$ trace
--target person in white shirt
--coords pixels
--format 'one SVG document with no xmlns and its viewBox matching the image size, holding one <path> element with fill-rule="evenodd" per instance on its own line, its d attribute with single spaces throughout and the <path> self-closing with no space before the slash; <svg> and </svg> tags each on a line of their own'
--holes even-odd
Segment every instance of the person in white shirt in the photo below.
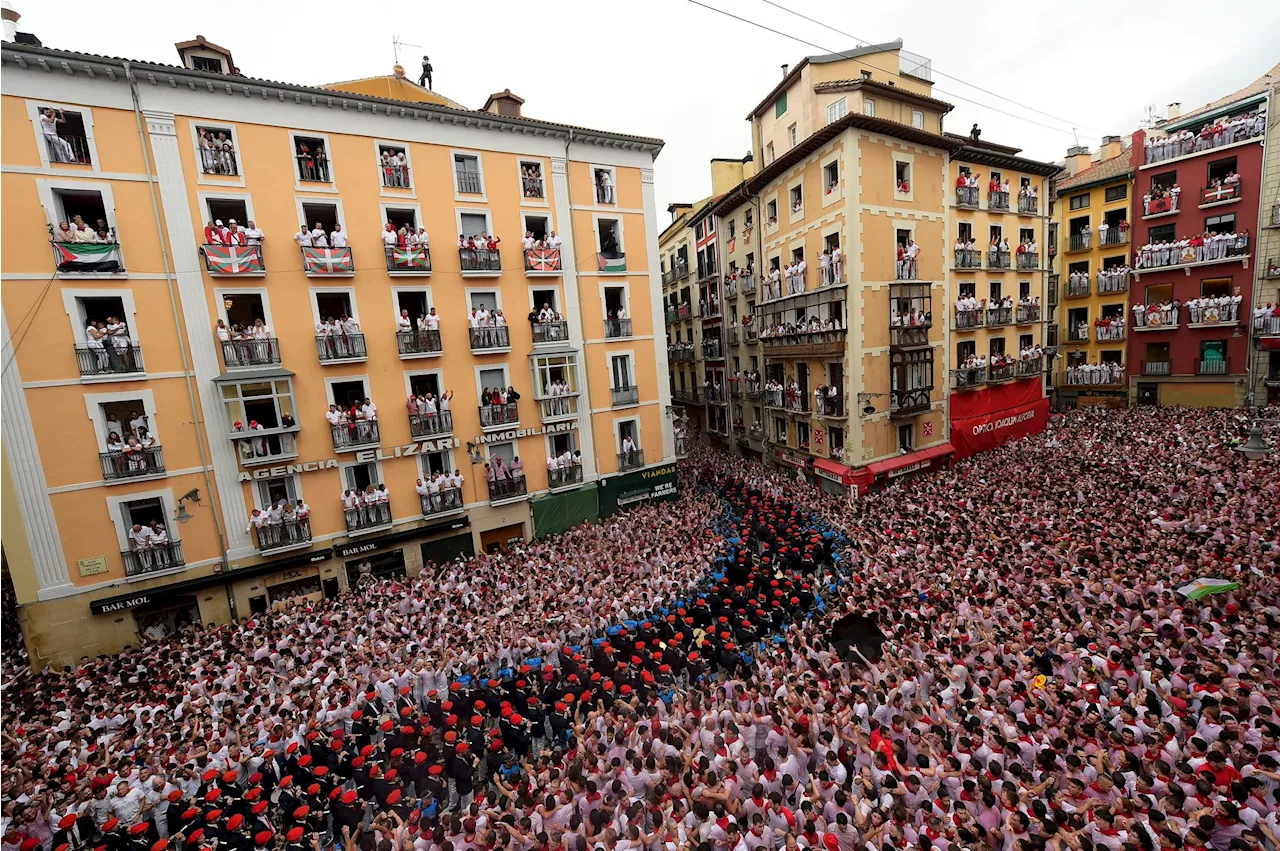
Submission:
<svg viewBox="0 0 1280 851">
<path fill-rule="evenodd" d="M 242 232 L 248 246 L 260 246 L 265 236 L 264 232 L 256 226 L 255 221 L 249 220 Z"/>
<path fill-rule="evenodd" d="M 372 402 L 370 398 L 366 398 L 360 410 L 366 421 L 373 422 L 377 421 L 377 410 L 376 405 Z"/>
<path fill-rule="evenodd" d="M 413 331 L 413 322 L 407 309 L 402 309 L 397 318 L 397 329 L 398 333 L 407 333 Z"/>
<path fill-rule="evenodd" d="M 398 245 L 399 238 L 395 227 L 393 223 L 387 222 L 382 233 L 382 238 L 386 249 L 388 253 Z"/>
<path fill-rule="evenodd" d="M 431 307 L 425 319 L 426 330 L 433 331 L 438 331 L 440 326 L 440 318 L 437 313 L 435 307 Z"/>
<path fill-rule="evenodd" d="M 152 521 L 150 525 L 151 539 L 151 546 L 158 567 L 163 568 L 170 566 L 171 556 L 168 545 L 169 537 L 164 526 L 157 521 Z"/>
<path fill-rule="evenodd" d="M 95 362 L 99 371 L 104 373 L 107 369 L 110 361 L 105 344 L 108 337 L 106 330 L 102 327 L 102 323 L 96 320 L 90 320 L 87 324 L 85 334 L 87 347 Z"/>
<path fill-rule="evenodd" d="M 335 404 L 331 404 L 325 415 L 327 422 L 332 426 L 340 426 L 345 420 L 345 413 Z"/>
<path fill-rule="evenodd" d="M 150 528 L 141 524 L 134 523 L 128 533 L 131 551 L 138 553 L 138 557 L 144 569 L 149 569 L 155 563 L 151 550 L 153 535 Z"/>
<path fill-rule="evenodd" d="M 555 231 L 551 231 L 546 240 L 547 248 L 553 250 L 559 250 L 562 244 L 562 238 L 557 235 Z"/>
<path fill-rule="evenodd" d="M 293 238 L 296 244 L 301 247 L 312 247 L 313 243 L 312 233 L 304 223 L 299 225 L 299 231 L 295 234 Z"/>
<path fill-rule="evenodd" d="M 328 238 L 320 223 L 317 222 L 315 227 L 310 234 L 313 247 L 322 248 L 328 248 L 330 245 Z"/>
<path fill-rule="evenodd" d="M 329 245 L 333 248 L 344 248 L 348 246 L 347 234 L 343 229 L 341 224 L 335 224 L 334 230 L 330 236 L 329 241 Z"/>
</svg>

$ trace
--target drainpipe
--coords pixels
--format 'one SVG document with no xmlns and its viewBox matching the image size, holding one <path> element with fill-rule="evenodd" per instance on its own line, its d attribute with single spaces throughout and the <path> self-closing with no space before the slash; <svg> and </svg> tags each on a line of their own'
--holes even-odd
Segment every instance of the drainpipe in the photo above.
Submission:
<svg viewBox="0 0 1280 851">
<path fill-rule="evenodd" d="M 1246 406 L 1264 407 L 1256 397 L 1255 391 L 1258 371 L 1262 369 L 1264 357 L 1261 351 L 1255 349 L 1256 337 L 1253 329 L 1252 314 L 1260 297 L 1265 267 L 1259 259 L 1261 230 L 1266 220 L 1265 192 L 1260 191 L 1255 231 L 1252 248 L 1254 269 L 1249 315 L 1245 315 L 1246 327 L 1246 385 L 1244 402 Z M 1267 114 L 1271 116 L 1273 86 L 1267 91 L 1266 106 Z M 1266 173 L 1266 152 L 1264 135 L 1263 163 L 1260 172 L 1260 180 Z"/>
<path fill-rule="evenodd" d="M 590 380 L 590 362 L 586 350 L 586 332 L 584 327 L 583 332 L 583 355 L 582 359 L 583 379 L 583 392 L 580 397 L 587 399 L 587 412 L 593 435 L 593 450 L 595 458 L 595 467 L 597 478 L 599 478 L 601 467 L 599 453 L 599 441 L 594 433 L 594 415 L 591 409 L 589 392 Z M 570 128 L 565 142 L 566 178 L 566 193 L 569 210 L 569 219 L 570 235 L 574 249 L 575 266 L 574 273 L 577 278 L 578 258 L 576 231 L 572 190 L 572 181 L 569 167 L 570 161 L 570 147 L 574 138 L 574 130 Z M 582 319 L 582 288 L 579 281 L 578 295 L 579 303 L 578 316 Z"/>
<path fill-rule="evenodd" d="M 203 423 L 197 403 L 191 364 L 175 287 L 175 278 L 160 209 L 156 179 L 149 140 L 145 130 L 136 78 L 129 61 L 125 60 L 122 64 L 129 87 L 146 170 L 150 199 L 158 235 L 168 294 L 182 361 L 182 368 L 198 446 L 206 489 L 209 494 L 219 549 L 220 567 L 225 571 L 227 546 L 218 493 L 210 474 L 211 464 L 203 438 Z M 229 584 L 226 588 L 232 621 L 239 619 Z"/>
</svg>

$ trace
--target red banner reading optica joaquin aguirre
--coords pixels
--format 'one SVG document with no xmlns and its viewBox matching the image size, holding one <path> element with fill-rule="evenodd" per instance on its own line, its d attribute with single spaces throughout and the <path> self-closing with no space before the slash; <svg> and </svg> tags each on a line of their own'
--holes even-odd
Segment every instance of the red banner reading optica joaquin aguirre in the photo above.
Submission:
<svg viewBox="0 0 1280 851">
<path fill-rule="evenodd" d="M 1042 398 L 1031 403 L 962 419 L 953 419 L 951 423 L 951 441 L 955 448 L 955 458 L 959 459 L 1000 446 L 1008 441 L 1036 434 L 1044 430 L 1047 424 L 1050 404 L 1048 399 Z"/>
</svg>

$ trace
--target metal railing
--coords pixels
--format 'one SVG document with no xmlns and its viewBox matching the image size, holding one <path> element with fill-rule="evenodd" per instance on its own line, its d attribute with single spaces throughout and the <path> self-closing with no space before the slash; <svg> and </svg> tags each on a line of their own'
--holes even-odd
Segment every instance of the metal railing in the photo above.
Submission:
<svg viewBox="0 0 1280 851">
<path fill-rule="evenodd" d="M 913 258 L 905 258 L 896 261 L 895 268 L 895 280 L 918 280 L 918 260 Z"/>
<path fill-rule="evenodd" d="M 59 134 L 55 136 L 44 135 L 44 139 L 50 163 L 60 163 L 91 165 L 92 161 L 87 137 Z"/>
<path fill-rule="evenodd" d="M 909 326 L 891 324 L 890 331 L 890 343 L 891 347 L 921 346 L 928 345 L 929 341 L 930 324 Z"/>
<path fill-rule="evenodd" d="M 579 464 L 573 464 L 569 466 L 548 470 L 548 486 L 553 489 L 581 484 L 583 480 L 583 467 Z"/>
<path fill-rule="evenodd" d="M 1069 276 L 1066 289 L 1066 296 L 1072 298 L 1088 296 L 1091 291 L 1091 283 L 1087 275 L 1083 274 L 1077 277 Z"/>
<path fill-rule="evenodd" d="M 720 404 L 724 404 L 727 400 L 726 392 L 723 386 L 713 386 L 705 387 L 704 391 L 706 398 L 709 403 Z"/>
<path fill-rule="evenodd" d="M 348 534 L 392 525 L 392 512 L 389 502 L 380 502 L 369 505 L 363 505 L 357 508 L 349 509 L 344 509 L 344 517 Z"/>
<path fill-rule="evenodd" d="M 505 478 L 497 478 L 487 481 L 487 491 L 491 502 L 517 498 L 527 495 L 527 479 L 522 475 L 518 477 Z"/>
<path fill-rule="evenodd" d="M 909 416 L 929 409 L 931 401 L 932 386 L 901 389 L 894 389 L 890 391 L 890 416 Z"/>
<path fill-rule="evenodd" d="M 622 338 L 632 336 L 632 319 L 607 319 L 604 321 L 605 333 L 605 338 Z"/>
<path fill-rule="evenodd" d="M 677 388 L 672 390 L 672 396 L 674 400 L 687 404 L 703 404 L 703 396 L 701 388 Z"/>
<path fill-rule="evenodd" d="M 1130 273 L 1127 268 L 1115 270 L 1102 270 L 1097 273 L 1097 290 L 1099 294 L 1110 293 L 1120 293 L 1128 291 Z"/>
<path fill-rule="evenodd" d="M 266 271 L 264 257 L 261 244 L 249 245 L 205 245 L 199 248 L 206 270 L 214 277 L 260 276 Z M 210 257 L 211 250 L 217 257 Z"/>
<path fill-rule="evenodd" d="M 740 328 L 736 325 L 732 325 L 726 330 L 727 340 L 727 344 L 730 346 L 734 346 L 740 344 Z"/>
<path fill-rule="evenodd" d="M 435 414 L 408 414 L 411 435 L 415 440 L 448 435 L 453 432 L 452 411 L 440 411 Z"/>
<path fill-rule="evenodd" d="M 1174 194 L 1170 194 L 1162 197 L 1151 198 L 1144 203 L 1144 218 L 1179 212 L 1179 196 Z"/>
<path fill-rule="evenodd" d="M 839 393 L 835 395 L 825 394 L 814 397 L 817 416 L 829 418 L 842 418 L 847 417 L 846 394 Z"/>
<path fill-rule="evenodd" d="M 954 251 L 955 257 L 955 267 L 962 269 L 981 269 L 982 255 L 981 251 L 974 249 L 958 249 Z"/>
<path fill-rule="evenodd" d="M 1035 270 L 1040 268 L 1040 256 L 1038 252 L 1022 252 L 1017 255 L 1017 268 L 1021 270 Z"/>
<path fill-rule="evenodd" d="M 1214 359 L 1202 359 L 1197 362 L 1197 374 L 1202 375 L 1224 375 L 1230 372 L 1228 358 L 1218 358 Z"/>
<path fill-rule="evenodd" d="M 1207 205 L 1240 199 L 1241 193 L 1241 184 L 1238 182 L 1214 187 L 1204 187 L 1201 191 L 1201 205 Z"/>
<path fill-rule="evenodd" d="M 477 172 L 455 171 L 456 183 L 456 189 L 459 194 L 483 194 L 481 175 Z"/>
<path fill-rule="evenodd" d="M 375 420 L 361 420 L 352 422 L 335 424 L 330 425 L 334 451 L 345 451 L 368 446 L 376 446 L 380 441 L 379 423 Z"/>
<path fill-rule="evenodd" d="M 727 299 L 733 299 L 737 297 L 738 293 L 738 283 L 737 279 L 727 274 L 724 278 L 724 291 Z"/>
<path fill-rule="evenodd" d="M 1256 336 L 1265 337 L 1280 336 L 1280 316 L 1262 316 L 1254 320 L 1254 329 Z"/>
<path fill-rule="evenodd" d="M 1018 378 L 1027 378 L 1041 375 L 1044 371 L 1044 363 L 1042 357 L 1034 357 L 1023 360 L 1020 360 L 1015 363 L 1015 373 Z"/>
<path fill-rule="evenodd" d="M 75 347 L 80 376 L 84 377 L 140 373 L 145 372 L 140 345 L 134 344 L 120 346 L 110 345 L 92 348 Z"/>
<path fill-rule="evenodd" d="M 642 448 L 637 448 L 628 452 L 625 451 L 617 453 L 617 462 L 619 471 L 623 471 L 638 468 L 644 466 L 644 460 Z"/>
<path fill-rule="evenodd" d="M 997 366 L 993 365 L 988 367 L 988 382 L 998 382 L 1012 380 L 1015 374 L 1015 366 L 1011 363 Z"/>
<path fill-rule="evenodd" d="M 547 249 L 531 248 L 523 250 L 524 267 L 526 272 L 545 274 L 558 274 L 562 272 L 562 256 L 559 249 Z"/>
<path fill-rule="evenodd" d="M 1039 202 L 1038 198 L 1025 196 L 1019 196 L 1018 209 L 1019 213 L 1024 214 L 1039 215 Z"/>
<path fill-rule="evenodd" d="M 281 352 L 278 340 L 274 338 L 221 341 L 221 346 L 224 364 L 228 369 L 242 367 L 262 366 L 281 363 Z"/>
<path fill-rule="evenodd" d="M 1040 321 L 1041 309 L 1039 305 L 1016 305 L 1016 320 L 1017 324 L 1028 324 Z"/>
<path fill-rule="evenodd" d="M 1091 249 L 1092 239 L 1092 233 L 1078 232 L 1069 235 L 1069 251 L 1081 251 Z"/>
<path fill-rule="evenodd" d="M 540 409 L 540 416 L 543 423 L 577 416 L 577 393 L 571 395 L 544 397 L 536 399 Z"/>
<path fill-rule="evenodd" d="M 753 324 L 744 327 L 744 339 L 746 343 L 751 344 L 758 342 L 759 338 L 759 332 L 757 327 Z"/>
<path fill-rule="evenodd" d="M 478 409 L 481 424 L 483 428 L 498 428 L 519 423 L 518 402 L 509 402 L 504 404 L 481 405 Z"/>
<path fill-rule="evenodd" d="M 740 278 L 740 289 L 742 294 L 746 295 L 754 293 L 756 289 L 757 277 L 754 273 L 750 273 Z"/>
<path fill-rule="evenodd" d="M 312 541 L 312 535 L 309 520 L 287 520 L 277 524 L 270 524 L 254 528 L 254 532 L 257 550 L 264 552 L 308 544 Z"/>
<path fill-rule="evenodd" d="M 1171 374 L 1171 363 L 1168 361 L 1144 361 L 1142 367 L 1142 374 L 1149 376 L 1167 376 Z"/>
<path fill-rule="evenodd" d="M 1010 252 L 1002 250 L 996 251 L 988 250 L 988 269 L 1010 269 L 1012 264 Z"/>
<path fill-rule="evenodd" d="M 181 541 L 171 541 L 164 544 L 157 545 L 153 544 L 143 549 L 124 551 L 121 554 L 127 577 L 134 577 L 167 570 L 185 565 L 185 561 Z"/>
<path fill-rule="evenodd" d="M 616 406 L 623 405 L 634 404 L 639 401 L 638 385 L 627 386 L 611 388 L 611 393 L 612 405 Z"/>
<path fill-rule="evenodd" d="M 471 351 L 476 352 L 510 348 L 509 326 L 486 326 L 469 328 L 469 338 Z"/>
<path fill-rule="evenodd" d="M 957 330 L 965 330 L 983 327 L 985 323 L 985 309 L 976 308 L 974 309 L 956 309 L 954 312 L 955 321 L 954 328 Z"/>
<path fill-rule="evenodd" d="M 235 432 L 229 436 L 235 445 L 240 462 L 246 465 L 293 457 L 298 454 L 295 433 L 299 430 L 296 425 L 287 430 L 272 430 L 269 434 L 265 431 Z"/>
<path fill-rule="evenodd" d="M 980 366 L 951 370 L 952 388 L 956 390 L 964 390 L 979 386 L 985 383 L 986 377 L 986 370 Z"/>
<path fill-rule="evenodd" d="M 791 413 L 806 414 L 810 413 L 810 398 L 808 389 L 801 389 L 793 394 L 788 392 L 783 401 L 783 409 Z"/>
<path fill-rule="evenodd" d="M 1107 325 L 1099 325 L 1095 326 L 1095 334 L 1097 342 L 1110 342 L 1121 341 L 1126 338 L 1126 326 L 1122 323 Z"/>
<path fill-rule="evenodd" d="M 466 508 L 460 488 L 449 487 L 440 488 L 436 493 L 420 494 L 420 506 L 423 515 L 427 517 L 449 513 Z"/>
<path fill-rule="evenodd" d="M 723 359 L 723 346 L 718 336 L 711 340 L 703 342 L 702 347 L 703 359 L 716 360 Z"/>
<path fill-rule="evenodd" d="M 785 392 L 780 389 L 765 389 L 763 392 L 763 403 L 765 407 L 779 408 L 783 407 Z"/>
<path fill-rule="evenodd" d="M 687 260 L 677 259 L 673 264 L 673 273 L 676 280 L 682 279 L 688 275 L 689 271 L 689 266 Z"/>
<path fill-rule="evenodd" d="M 1013 324 L 1014 320 L 1014 309 L 1011 305 L 1010 307 L 988 307 L 987 326 L 996 326 Z"/>
<path fill-rule="evenodd" d="M 695 352 L 692 348 L 676 347 L 668 347 L 668 354 L 670 360 L 682 362 L 691 362 L 696 359 Z"/>
<path fill-rule="evenodd" d="M 228 148 L 230 140 L 225 140 L 220 148 L 218 140 L 210 138 L 212 146 L 208 148 L 200 147 L 200 160 L 202 173 L 206 174 L 226 176 L 239 176 L 237 153 Z"/>
<path fill-rule="evenodd" d="M 382 176 L 382 186 L 386 188 L 407 189 L 412 189 L 410 168 L 407 164 L 403 165 L 396 163 L 384 165 L 379 163 Z"/>
<path fill-rule="evenodd" d="M 1117 226 L 1109 226 L 1100 236 L 1100 245 L 1105 246 L 1109 246 L 1126 244 L 1129 239 L 1129 232 L 1127 228 L 1121 228 Z"/>
<path fill-rule="evenodd" d="M 402 249 L 386 245 L 385 250 L 386 267 L 388 272 L 395 272 L 427 274 L 432 272 L 430 249 L 421 247 Z"/>
<path fill-rule="evenodd" d="M 1067 331 L 1067 342 L 1088 342 L 1089 338 L 1088 325 L 1069 324 Z"/>
<path fill-rule="evenodd" d="M 331 176 L 328 159 L 317 159 L 310 155 L 296 155 L 299 181 L 331 183 Z"/>
<path fill-rule="evenodd" d="M 150 447 L 138 447 L 132 450 L 109 451 L 100 453 L 100 459 L 103 479 L 107 481 L 117 481 L 165 473 L 165 467 L 161 446 Z"/>
<path fill-rule="evenodd" d="M 321 363 L 329 363 L 363 359 L 367 358 L 367 352 L 363 333 L 336 335 L 317 335 L 316 344 L 318 358 Z"/>
<path fill-rule="evenodd" d="M 559 343 L 568 341 L 568 324 L 564 321 L 554 321 L 552 322 L 536 322 L 532 324 L 532 339 L 534 344 Z"/>
<path fill-rule="evenodd" d="M 396 331 L 398 354 L 403 355 L 442 353 L 442 341 L 439 329 L 422 329 L 418 330 Z"/>
<path fill-rule="evenodd" d="M 977 187 L 956 187 L 956 206 L 976 208 L 980 207 L 979 198 L 979 191 Z"/>
<path fill-rule="evenodd" d="M 466 273 L 488 273 L 501 272 L 501 258 L 499 249 L 459 248 L 461 272 Z"/>
<path fill-rule="evenodd" d="M 989 191 L 988 196 L 988 209 L 992 210 L 1009 211 L 1009 193 L 1001 191 Z"/>
</svg>

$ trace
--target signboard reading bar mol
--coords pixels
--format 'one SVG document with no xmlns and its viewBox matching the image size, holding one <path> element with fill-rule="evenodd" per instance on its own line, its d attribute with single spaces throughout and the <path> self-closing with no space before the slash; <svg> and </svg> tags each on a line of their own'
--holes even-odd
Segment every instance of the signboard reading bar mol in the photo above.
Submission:
<svg viewBox="0 0 1280 851">
<path fill-rule="evenodd" d="M 674 500 L 678 491 L 677 466 L 673 463 L 652 467 L 635 472 L 605 477 L 599 480 L 597 492 L 600 518 L 606 517 L 635 506 L 657 501 Z"/>
</svg>

